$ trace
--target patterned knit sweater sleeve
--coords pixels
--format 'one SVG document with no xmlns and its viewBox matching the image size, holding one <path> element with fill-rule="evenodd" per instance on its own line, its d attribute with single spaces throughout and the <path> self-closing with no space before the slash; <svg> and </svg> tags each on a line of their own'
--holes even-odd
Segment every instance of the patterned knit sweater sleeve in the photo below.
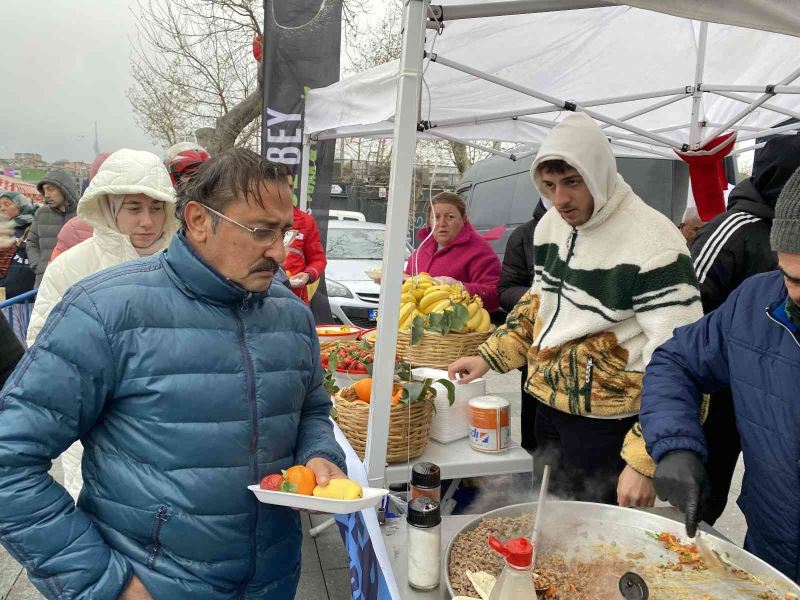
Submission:
<svg viewBox="0 0 800 600">
<path fill-rule="evenodd" d="M 522 297 L 508 316 L 504 325 L 498 328 L 494 334 L 479 348 L 479 353 L 495 372 L 505 373 L 523 366 L 528 362 L 528 351 L 531 347 L 534 337 L 534 327 L 539 305 L 538 297 L 527 291 Z"/>
<path fill-rule="evenodd" d="M 643 266 L 637 278 L 634 293 L 634 312 L 647 340 L 641 354 L 646 368 L 655 349 L 671 338 L 675 328 L 695 322 L 702 317 L 702 308 L 696 279 L 690 258 L 687 254 L 671 250 L 657 256 Z M 655 463 L 647 453 L 640 425 L 638 421 L 626 436 L 621 454 L 626 463 L 641 474 L 652 477 L 655 470 Z"/>
</svg>

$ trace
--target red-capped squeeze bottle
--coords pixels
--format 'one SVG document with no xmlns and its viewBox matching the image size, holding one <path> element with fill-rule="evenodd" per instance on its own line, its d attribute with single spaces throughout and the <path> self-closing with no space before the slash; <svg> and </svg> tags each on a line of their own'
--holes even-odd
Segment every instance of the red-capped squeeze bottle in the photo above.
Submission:
<svg viewBox="0 0 800 600">
<path fill-rule="evenodd" d="M 505 557 L 505 565 L 491 593 L 489 600 L 535 600 L 537 596 L 532 578 L 531 568 L 533 545 L 525 538 L 516 538 L 508 540 L 505 545 L 490 535 L 488 541 L 490 547 Z"/>
</svg>

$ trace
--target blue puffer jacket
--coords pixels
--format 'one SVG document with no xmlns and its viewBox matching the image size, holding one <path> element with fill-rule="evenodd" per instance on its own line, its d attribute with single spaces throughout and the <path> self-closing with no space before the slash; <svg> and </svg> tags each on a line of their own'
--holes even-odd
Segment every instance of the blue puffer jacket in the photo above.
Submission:
<svg viewBox="0 0 800 600">
<path fill-rule="evenodd" d="M 732 388 L 737 426 L 741 437 L 745 467 L 744 481 L 738 503 L 749 525 L 744 547 L 800 583 L 800 334 L 786 316 L 785 305 L 787 294 L 781 273 L 776 271 L 749 278 L 717 309 L 696 323 L 676 330 L 674 337 L 654 353 L 645 375 L 640 418 L 648 450 L 657 463 L 666 453 L 676 450 L 691 450 L 707 458 L 706 445 L 700 420 L 698 399 L 701 393 L 710 393 L 728 385 Z"/>
<path fill-rule="evenodd" d="M 299 576 L 302 533 L 297 512 L 258 503 L 246 486 L 269 474 L 320 455 L 344 468 L 344 456 L 335 441 L 329 419 L 330 399 L 323 388 L 317 337 L 310 311 L 288 290 L 276 284 L 266 294 L 250 294 L 222 278 L 202 261 L 178 234 L 165 252 L 105 270 L 74 285 L 52 312 L 36 342 L 17 367 L 0 396 L 0 541 L 27 570 L 33 583 L 48 599 L 116 599 L 134 572 L 157 600 L 188 598 L 198 600 L 293 598 Z M 83 489 L 76 510 L 66 492 L 47 475 L 52 461 L 79 437 L 84 442 Z"/>
</svg>

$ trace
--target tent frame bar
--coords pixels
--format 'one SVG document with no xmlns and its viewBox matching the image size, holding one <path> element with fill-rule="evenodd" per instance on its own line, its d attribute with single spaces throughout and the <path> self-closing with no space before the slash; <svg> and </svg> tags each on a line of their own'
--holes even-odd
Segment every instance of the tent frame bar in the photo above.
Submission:
<svg viewBox="0 0 800 600">
<path fill-rule="evenodd" d="M 708 27 L 708 23 L 704 21 L 700 23 L 700 28 L 697 52 L 697 57 L 694 82 L 694 90 L 692 94 L 692 107 L 690 121 L 689 144 L 692 149 L 697 150 L 702 136 L 700 124 L 700 114 L 702 107 L 703 92 L 701 90 L 701 84 L 703 77 L 707 47 Z"/>
<path fill-rule="evenodd" d="M 625 140 L 646 144 L 655 144 L 667 148 L 672 148 L 669 146 L 631 135 L 615 132 L 606 132 L 603 133 L 607 138 Z M 533 125 L 544 127 L 549 129 L 554 127 L 557 123 L 535 118 L 525 117 L 519 117 L 518 121 L 529 123 Z"/>
<path fill-rule="evenodd" d="M 482 145 L 438 131 L 427 130 L 429 131 L 425 132 L 434 137 L 453 142 L 462 144 L 488 153 L 515 161 L 519 158 L 516 155 L 511 153 L 505 152 L 486 146 Z"/>
<path fill-rule="evenodd" d="M 678 94 L 664 99 L 657 103 L 637 110 L 627 114 L 619 118 L 620 121 L 624 122 L 637 117 L 654 111 L 684 99 L 688 97 L 688 93 L 685 92 Z M 612 125 L 606 123 L 601 126 L 601 129 L 606 129 Z"/>
<path fill-rule="evenodd" d="M 405 0 L 400 68 L 398 80 L 388 201 L 387 224 L 395 225 L 386 229 L 382 266 L 383 274 L 379 299 L 379 334 L 375 347 L 375 369 L 369 410 L 368 431 L 364 462 L 370 486 L 383 487 L 390 420 L 390 400 L 394 382 L 394 370 L 398 329 L 396 324 L 399 313 L 406 238 L 406 226 L 411 204 L 414 162 L 419 114 L 426 23 L 429 0 Z"/>
<path fill-rule="evenodd" d="M 733 125 L 737 124 L 765 103 L 774 97 L 778 87 L 783 87 L 795 81 L 800 75 L 800 68 L 797 68 L 784 78 L 775 86 L 768 86 L 765 92 L 739 113 L 726 122 L 724 126 L 715 129 L 705 136 L 700 146 L 703 147 L 713 139 L 723 134 Z M 800 87 L 796 87 L 798 91 L 800 94 Z M 727 90 L 731 92 L 737 90 Z"/>
<path fill-rule="evenodd" d="M 436 54 L 431 54 L 431 60 L 456 70 L 538 99 L 551 104 L 561 110 L 576 111 L 583 112 L 595 119 L 664 144 L 675 149 L 684 149 L 684 145 L 679 144 L 666 137 L 651 133 L 643 129 L 604 115 L 595 111 L 587 109 L 575 102 L 562 100 L 552 96 L 489 74 L 448 59 Z"/>
<path fill-rule="evenodd" d="M 501 2 L 468 4 L 443 6 L 439 5 L 431 5 L 430 10 L 434 20 L 439 24 L 448 21 L 485 17 L 529 14 L 533 13 L 552 12 L 589 8 L 608 7 L 616 6 L 615 3 L 601 0 L 508 0 Z"/>
<path fill-rule="evenodd" d="M 800 120 L 800 112 L 793 111 L 789 109 L 769 103 L 764 103 L 760 108 L 781 114 Z M 716 91 L 714 92 L 708 92 L 719 96 L 724 97 L 748 104 L 752 101 L 752 99 L 737 93 L 729 92 Z"/>
<path fill-rule="evenodd" d="M 759 93 L 767 95 L 771 97 L 776 94 L 800 94 L 800 86 L 786 85 L 798 77 L 794 77 L 789 82 L 772 85 L 764 85 L 760 86 L 752 85 L 730 85 L 702 84 L 700 87 L 702 92 L 730 92 Z"/>
<path fill-rule="evenodd" d="M 737 138 L 737 142 L 747 141 L 763 137 L 774 135 L 787 133 L 796 134 L 800 128 L 800 123 L 796 122 L 779 127 L 768 129 L 764 129 L 743 135 Z"/>
</svg>

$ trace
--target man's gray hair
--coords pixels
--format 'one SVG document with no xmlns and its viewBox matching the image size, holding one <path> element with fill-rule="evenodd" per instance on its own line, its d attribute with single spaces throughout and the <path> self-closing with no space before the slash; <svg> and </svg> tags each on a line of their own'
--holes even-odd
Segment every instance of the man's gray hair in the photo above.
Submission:
<svg viewBox="0 0 800 600">
<path fill-rule="evenodd" d="M 195 201 L 222 213 L 230 202 L 247 198 L 255 201 L 263 206 L 260 187 L 263 183 L 273 181 L 281 185 L 287 185 L 288 168 L 282 164 L 269 161 L 252 151 L 244 148 L 233 148 L 218 155 L 203 163 L 189 181 L 177 191 L 176 214 L 182 226 L 185 226 L 184 210 L 189 201 Z M 212 220 L 217 224 L 218 218 L 212 213 Z"/>
</svg>

